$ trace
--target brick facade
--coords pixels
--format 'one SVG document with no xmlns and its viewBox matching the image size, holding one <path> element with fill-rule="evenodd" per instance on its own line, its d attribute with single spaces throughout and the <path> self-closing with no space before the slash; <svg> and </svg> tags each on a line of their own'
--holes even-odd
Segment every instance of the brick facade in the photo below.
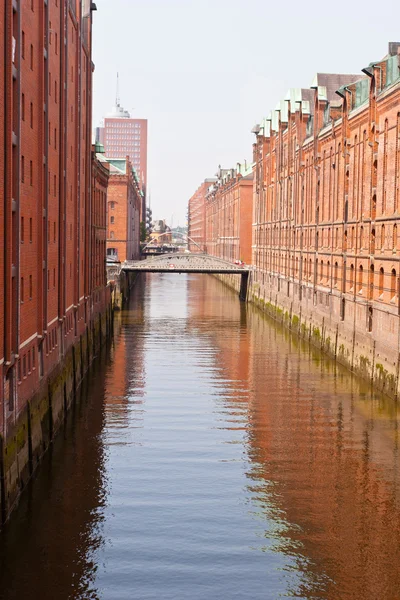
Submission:
<svg viewBox="0 0 400 600">
<path fill-rule="evenodd" d="M 275 111 L 257 127 L 254 150 L 253 262 L 255 295 L 266 302 L 287 310 L 288 314 L 301 315 L 318 334 L 324 333 L 330 345 L 336 340 L 334 354 L 342 353 L 343 362 L 360 371 L 366 367 L 369 376 L 376 377 L 376 364 L 388 376 L 385 385 L 395 386 L 400 330 L 399 272 L 400 166 L 400 95 L 399 44 L 391 44 L 389 53 L 385 58 L 364 70 L 364 76 L 317 74 L 311 90 L 291 90 Z"/>
<path fill-rule="evenodd" d="M 236 170 L 219 170 L 217 182 L 210 187 L 206 196 L 205 209 L 205 224 L 206 246 L 207 253 L 224 259 L 228 261 L 241 261 L 250 264 L 251 260 L 252 228 L 252 210 L 253 176 L 252 172 L 242 174 L 240 168 Z"/>
<path fill-rule="evenodd" d="M 0 105 L 0 178 L 3 183 L 0 190 L 0 244 L 5 250 L 0 259 L 0 279 L 3 292 L 0 296 L 0 434 L 5 440 L 26 408 L 28 402 L 90 326 L 92 321 L 106 306 L 106 285 L 104 272 L 105 256 L 105 208 L 108 171 L 103 165 L 97 165 L 91 147 L 92 64 L 91 57 L 92 5 L 86 1 L 50 0 L 46 3 L 28 0 L 1 0 L 0 45 L 5 61 L 0 61 Z"/>
<path fill-rule="evenodd" d="M 219 169 L 216 178 L 204 180 L 188 203 L 188 221 L 189 251 L 194 252 L 204 252 L 232 262 L 240 260 L 250 265 L 252 254 L 251 248 L 252 242 L 252 211 L 253 177 L 252 169 L 239 164 L 237 169 Z"/>
<path fill-rule="evenodd" d="M 140 259 L 140 217 L 143 197 L 139 180 L 130 160 L 127 156 L 125 159 L 105 159 L 110 161 L 110 175 L 108 193 L 107 256 L 121 261 Z"/>
<path fill-rule="evenodd" d="M 209 178 L 204 181 L 189 200 L 188 209 L 188 248 L 191 252 L 200 253 L 205 251 L 206 237 L 206 231 L 205 227 L 206 223 L 205 212 L 206 197 L 209 187 L 216 182 L 216 178 Z"/>
<path fill-rule="evenodd" d="M 388 55 L 364 69 L 359 75 L 317 74 L 310 88 L 290 90 L 274 111 L 252 130 L 257 137 L 253 149 L 252 224 L 252 261 L 253 269 L 250 296 L 275 315 L 283 315 L 303 335 L 313 336 L 319 345 L 356 371 L 380 382 L 381 387 L 394 395 L 398 393 L 400 366 L 398 351 L 400 340 L 400 147 L 400 43 L 390 43 Z M 237 213 L 235 190 L 241 181 L 234 171 L 222 173 L 216 186 L 209 191 L 205 204 L 205 224 L 207 252 L 230 260 L 243 256 L 237 249 L 238 238 L 233 229 Z"/>
</svg>

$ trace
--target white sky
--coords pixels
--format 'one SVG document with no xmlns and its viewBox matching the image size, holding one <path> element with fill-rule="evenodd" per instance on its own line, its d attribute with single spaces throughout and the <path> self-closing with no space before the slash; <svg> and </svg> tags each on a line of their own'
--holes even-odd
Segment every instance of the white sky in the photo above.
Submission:
<svg viewBox="0 0 400 600">
<path fill-rule="evenodd" d="M 148 180 L 154 217 L 164 218 L 175 226 L 186 224 L 187 202 L 203 179 L 214 176 L 219 164 L 227 169 L 246 159 L 251 161 L 253 136 L 250 131 L 254 124 L 269 112 L 291 87 L 309 87 L 316 72 L 359 73 L 363 66 L 386 55 L 388 41 L 400 41 L 400 2 L 396 0 L 350 0 L 322 1 L 212 0 L 95 0 L 98 10 L 94 15 L 94 127 L 115 103 L 116 73 L 120 74 L 120 103 L 137 118 L 147 118 L 149 122 L 148 165 Z"/>
</svg>

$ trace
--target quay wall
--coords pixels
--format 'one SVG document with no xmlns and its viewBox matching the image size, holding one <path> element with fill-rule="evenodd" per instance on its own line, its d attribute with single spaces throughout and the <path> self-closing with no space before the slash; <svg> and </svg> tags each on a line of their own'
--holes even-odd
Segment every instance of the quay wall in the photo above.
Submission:
<svg viewBox="0 0 400 600">
<path fill-rule="evenodd" d="M 292 280 L 271 276 L 269 285 L 264 285 L 254 281 L 254 271 L 250 278 L 247 300 L 294 333 L 334 359 L 392 398 L 397 398 L 399 394 L 400 354 L 400 321 L 396 310 L 377 304 L 373 306 L 374 322 L 372 330 L 368 332 L 368 320 L 370 316 L 370 304 L 356 299 L 347 298 L 344 305 L 340 294 L 320 289 L 316 291 L 310 286 L 301 286 Z M 240 289 L 240 277 L 233 275 L 216 275 L 219 280 L 237 293 Z"/>
<path fill-rule="evenodd" d="M 93 361 L 102 351 L 105 342 L 112 335 L 113 323 L 112 289 L 109 285 L 102 293 L 98 305 L 86 327 L 68 348 L 34 390 L 30 397 L 25 402 L 14 423 L 9 423 L 5 435 L 0 435 L 0 526 L 5 523 L 18 503 L 21 493 L 36 470 L 58 431 L 62 426 L 69 411 L 76 401 L 78 388 L 85 377 Z"/>
</svg>

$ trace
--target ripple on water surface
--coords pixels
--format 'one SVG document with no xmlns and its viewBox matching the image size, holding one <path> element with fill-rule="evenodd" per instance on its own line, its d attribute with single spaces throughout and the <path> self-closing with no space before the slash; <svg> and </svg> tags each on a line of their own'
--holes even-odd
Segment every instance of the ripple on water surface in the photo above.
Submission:
<svg viewBox="0 0 400 600">
<path fill-rule="evenodd" d="M 258 313 L 254 308 L 241 306 L 236 296 L 211 276 L 149 275 L 136 286 L 128 310 L 117 317 L 114 343 L 101 360 L 68 424 L 64 443 L 60 438 L 1 538 L 0 598 L 139 600 L 277 599 L 284 597 L 326 600 L 400 598 L 400 571 L 398 427 L 397 406 L 381 396 L 372 396 L 355 379 Z"/>
</svg>

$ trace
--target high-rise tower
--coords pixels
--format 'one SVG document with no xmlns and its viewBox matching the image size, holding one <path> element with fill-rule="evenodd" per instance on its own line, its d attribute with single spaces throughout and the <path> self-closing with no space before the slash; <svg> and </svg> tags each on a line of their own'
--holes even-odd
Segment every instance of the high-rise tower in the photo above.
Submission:
<svg viewBox="0 0 400 600">
<path fill-rule="evenodd" d="M 96 140 L 104 145 L 106 156 L 109 158 L 124 158 L 129 157 L 138 177 L 144 196 L 143 209 L 141 215 L 141 220 L 145 221 L 145 202 L 147 182 L 147 119 L 143 119 L 131 118 L 130 113 L 121 106 L 120 102 L 118 86 L 118 78 L 117 81 L 117 90 L 115 104 L 111 112 L 107 114 L 104 120 L 104 127 L 100 127 L 96 129 Z"/>
</svg>

